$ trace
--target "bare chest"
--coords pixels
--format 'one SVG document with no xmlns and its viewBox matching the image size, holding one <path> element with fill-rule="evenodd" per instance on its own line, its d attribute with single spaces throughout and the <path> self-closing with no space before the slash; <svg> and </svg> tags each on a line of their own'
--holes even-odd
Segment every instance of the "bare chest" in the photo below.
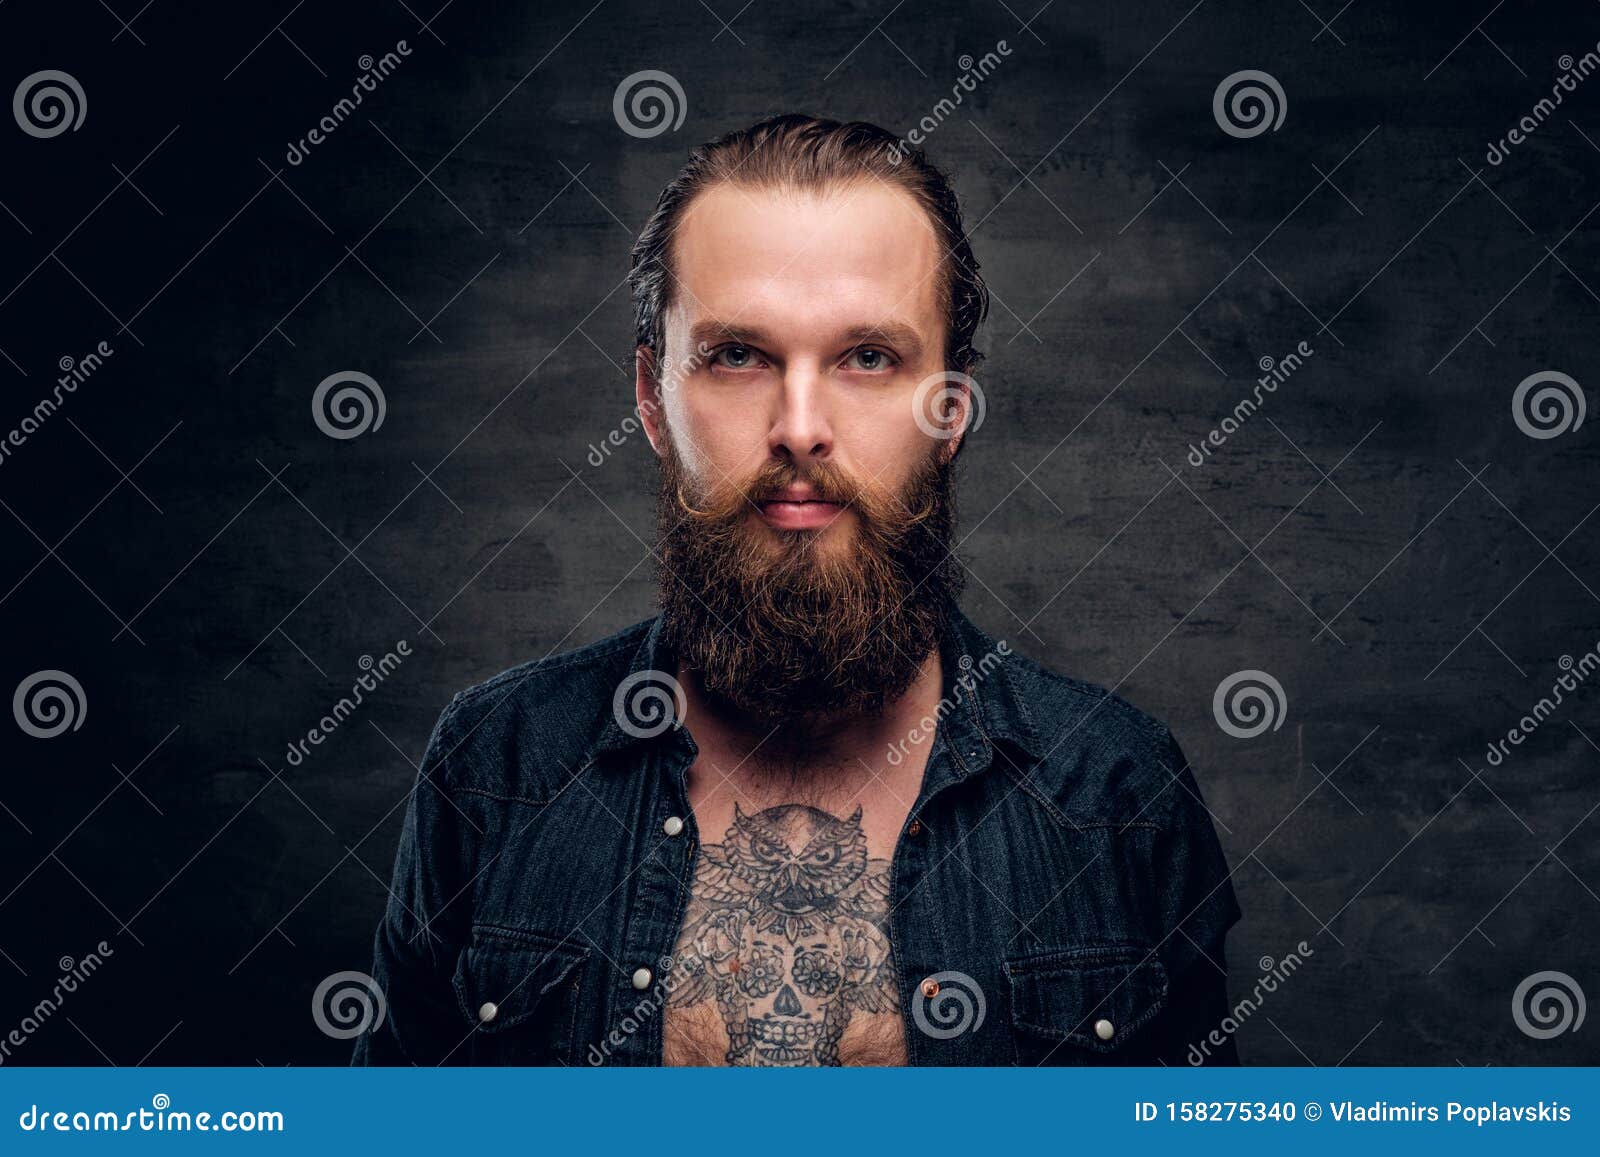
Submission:
<svg viewBox="0 0 1600 1157">
<path fill-rule="evenodd" d="M 906 815 L 905 805 L 881 805 L 863 794 L 867 801 L 838 811 L 803 803 L 696 805 L 702 836 L 687 911 L 674 953 L 664 1017 L 665 1064 L 775 1066 L 904 1064 L 905 1044 L 889 918 L 892 846 Z"/>
</svg>

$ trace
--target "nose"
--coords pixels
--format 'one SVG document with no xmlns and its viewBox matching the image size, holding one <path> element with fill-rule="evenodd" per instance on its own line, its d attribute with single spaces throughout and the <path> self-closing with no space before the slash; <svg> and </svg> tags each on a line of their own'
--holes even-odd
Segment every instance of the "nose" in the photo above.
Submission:
<svg viewBox="0 0 1600 1157">
<path fill-rule="evenodd" d="M 834 437 L 828 412 L 828 397 L 825 382 L 815 366 L 796 362 L 789 366 L 783 380 L 779 402 L 779 412 L 769 434 L 769 452 L 776 457 L 789 459 L 798 465 L 827 458 L 832 452 Z"/>
<path fill-rule="evenodd" d="M 784 984 L 774 1001 L 774 1012 L 779 1015 L 786 1016 L 796 1016 L 802 1011 L 802 1006 L 793 990 L 788 984 Z"/>
</svg>

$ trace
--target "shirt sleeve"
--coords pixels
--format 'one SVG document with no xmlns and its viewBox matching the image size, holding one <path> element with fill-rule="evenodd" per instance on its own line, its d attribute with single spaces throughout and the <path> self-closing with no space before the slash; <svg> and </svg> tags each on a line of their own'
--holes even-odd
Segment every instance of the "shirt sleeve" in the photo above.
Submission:
<svg viewBox="0 0 1600 1157">
<path fill-rule="evenodd" d="M 415 780 L 404 822 L 385 913 L 374 938 L 373 978 L 386 999 L 382 1021 L 356 1039 L 352 1065 L 442 1064 L 461 1054 L 471 1026 L 464 1026 L 453 986 L 454 965 L 468 920 L 471 851 L 463 831 L 467 822 L 447 792 L 448 773 L 459 742 L 453 701 L 437 721 Z"/>
<path fill-rule="evenodd" d="M 1229 1014 L 1225 946 L 1226 934 L 1241 915 L 1225 856 L 1192 769 L 1176 741 L 1169 735 L 1165 743 L 1164 774 L 1172 777 L 1164 820 L 1154 845 L 1155 888 L 1160 908 L 1160 954 L 1169 978 L 1168 1003 L 1157 1038 L 1159 1059 L 1173 1065 L 1238 1064 L 1233 1034 L 1220 1031 Z"/>
</svg>

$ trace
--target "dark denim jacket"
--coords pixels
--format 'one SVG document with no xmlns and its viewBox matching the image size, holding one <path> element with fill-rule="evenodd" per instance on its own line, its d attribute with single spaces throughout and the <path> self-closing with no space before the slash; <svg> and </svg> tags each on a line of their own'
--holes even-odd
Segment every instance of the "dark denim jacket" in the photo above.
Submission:
<svg viewBox="0 0 1600 1157">
<path fill-rule="evenodd" d="M 943 647 L 945 694 L 924 778 L 893 857 L 890 928 L 909 1063 L 921 1065 L 1089 1064 L 1238 1062 L 1232 1043 L 1205 1043 L 1227 1014 L 1222 941 L 1240 914 L 1222 851 L 1184 756 L 1165 727 L 1104 690 L 1052 673 L 996 645 L 953 609 Z M 356 1064 L 660 1064 L 662 1013 L 699 840 L 684 781 L 697 749 L 684 727 L 636 739 L 614 717 L 613 694 L 631 672 L 674 670 L 655 619 L 581 650 L 512 669 L 453 698 L 434 729 L 405 821 L 388 909 L 375 938 L 374 976 L 388 998 L 382 1025 L 357 1040 Z M 927 979 L 949 973 L 935 998 Z"/>
</svg>

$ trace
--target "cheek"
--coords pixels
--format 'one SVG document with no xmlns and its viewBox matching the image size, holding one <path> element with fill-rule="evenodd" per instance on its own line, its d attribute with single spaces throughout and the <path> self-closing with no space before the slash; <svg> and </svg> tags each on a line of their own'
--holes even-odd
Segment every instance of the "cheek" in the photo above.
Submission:
<svg viewBox="0 0 1600 1157">
<path fill-rule="evenodd" d="M 835 453 L 838 458 L 864 480 L 876 479 L 875 484 L 890 491 L 898 491 L 922 462 L 936 450 L 935 442 L 919 428 L 914 417 L 911 392 L 901 391 L 843 409 L 835 427 Z"/>
<path fill-rule="evenodd" d="M 731 393 L 697 390 L 686 387 L 675 392 L 664 407 L 668 427 L 686 469 L 692 478 L 699 480 L 743 477 L 759 466 L 767 456 L 767 432 L 770 426 L 759 407 L 751 399 L 734 397 Z"/>
</svg>

